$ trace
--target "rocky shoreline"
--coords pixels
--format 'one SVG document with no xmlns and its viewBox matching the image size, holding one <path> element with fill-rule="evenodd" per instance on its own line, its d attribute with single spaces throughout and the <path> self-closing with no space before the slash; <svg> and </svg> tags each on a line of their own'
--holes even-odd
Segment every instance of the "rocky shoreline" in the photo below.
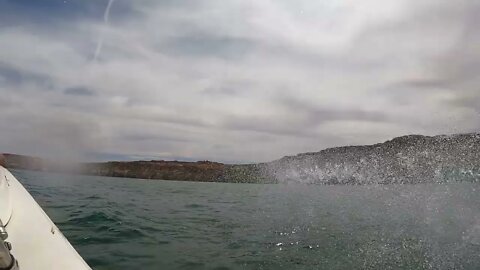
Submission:
<svg viewBox="0 0 480 270">
<path fill-rule="evenodd" d="M 242 164 L 236 165 L 207 161 L 190 162 L 157 160 L 145 161 L 115 161 L 91 163 L 79 163 L 75 164 L 16 154 L 5 153 L 0 155 L 0 159 L 4 160 L 4 166 L 8 168 L 50 172 L 57 172 L 101 176 L 147 179 L 169 180 L 188 181 L 211 182 L 246 183 L 276 183 L 274 179 L 262 178 L 266 175 L 260 170 L 261 164 Z"/>
<path fill-rule="evenodd" d="M 400 137 L 379 144 L 363 146 L 351 146 L 331 148 L 320 151 L 289 156 L 267 163 L 234 165 L 208 161 L 190 162 L 155 160 L 150 161 L 110 162 L 74 164 L 61 163 L 39 158 L 12 154 L 3 154 L 6 167 L 33 170 L 75 173 L 91 175 L 151 179 L 211 182 L 246 183 L 287 183 L 296 182 L 312 184 L 340 185 L 387 184 L 404 184 L 461 181 L 480 182 L 480 134 L 472 133 L 446 136 L 431 136 L 412 135 Z"/>
</svg>

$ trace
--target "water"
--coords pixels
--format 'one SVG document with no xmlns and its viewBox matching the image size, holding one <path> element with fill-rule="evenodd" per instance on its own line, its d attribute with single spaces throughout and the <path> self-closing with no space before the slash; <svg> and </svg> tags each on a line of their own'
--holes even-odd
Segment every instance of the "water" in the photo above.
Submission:
<svg viewBox="0 0 480 270">
<path fill-rule="evenodd" d="M 337 186 L 233 184 L 155 181 L 55 174 L 15 170 L 13 174 L 22 182 L 93 269 L 480 269 L 480 196 L 477 191 L 478 185 L 470 183 L 386 186 Z"/>
</svg>

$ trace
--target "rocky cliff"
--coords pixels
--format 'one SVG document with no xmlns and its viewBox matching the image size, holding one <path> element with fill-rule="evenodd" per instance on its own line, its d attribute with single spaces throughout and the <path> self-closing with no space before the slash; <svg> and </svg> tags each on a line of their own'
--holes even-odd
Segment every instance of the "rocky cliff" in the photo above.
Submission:
<svg viewBox="0 0 480 270">
<path fill-rule="evenodd" d="M 4 160 L 4 165 L 8 168 L 55 172 L 60 172 L 104 176 L 149 179 L 213 182 L 246 183 L 267 183 L 273 181 L 270 179 L 264 179 L 262 174 L 257 168 L 257 164 L 245 165 L 231 165 L 207 161 L 189 162 L 157 160 L 121 162 L 117 161 L 93 163 L 79 163 L 75 164 L 66 162 L 62 162 L 35 157 L 7 153 L 5 154 L 0 154 L 0 160 Z"/>
<path fill-rule="evenodd" d="M 352 146 L 332 148 L 320 151 L 289 156 L 268 163 L 239 165 L 229 165 L 210 161 L 190 162 L 168 161 L 143 161 L 121 162 L 87 163 L 72 165 L 61 164 L 38 158 L 9 154 L 5 154 L 6 166 L 12 168 L 52 171 L 72 172 L 93 175 L 151 179 L 199 181 L 241 183 L 284 183 L 297 182 L 313 184 L 325 184 L 329 185 L 340 184 L 358 185 L 367 184 L 393 184 L 422 183 L 457 181 L 466 181 L 475 182 L 480 180 L 480 134 L 461 134 L 448 136 L 427 136 L 413 135 L 401 137 L 379 144 L 363 146 Z"/>
<path fill-rule="evenodd" d="M 84 174 L 105 176 L 168 180 L 192 181 L 213 182 L 246 183 L 263 183 L 272 182 L 272 180 L 266 179 L 262 173 L 256 168 L 260 165 L 253 164 L 249 165 L 231 165 L 207 161 L 190 162 L 153 160 L 151 161 L 113 162 L 83 164 L 81 170 Z"/>
</svg>

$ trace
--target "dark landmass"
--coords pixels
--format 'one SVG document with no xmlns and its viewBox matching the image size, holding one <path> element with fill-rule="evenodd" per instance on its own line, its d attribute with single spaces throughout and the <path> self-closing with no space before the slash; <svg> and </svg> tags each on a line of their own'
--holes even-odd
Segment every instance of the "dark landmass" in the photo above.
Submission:
<svg viewBox="0 0 480 270">
<path fill-rule="evenodd" d="M 69 164 L 33 157 L 11 154 L 4 154 L 5 164 L 8 168 L 75 173 L 91 175 L 151 179 L 212 182 L 247 183 L 286 183 L 295 182 L 334 185 L 338 184 L 351 185 L 376 184 L 404 184 L 461 181 L 476 182 L 480 180 L 480 134 L 474 133 L 444 136 L 429 136 L 413 135 L 400 137 L 380 144 L 361 146 L 351 146 L 331 148 L 317 152 L 307 153 L 284 157 L 278 160 L 266 163 L 239 165 L 233 165 L 207 161 L 189 162 L 155 160 L 149 161 L 115 162 Z"/>
<path fill-rule="evenodd" d="M 174 180 L 191 181 L 214 182 L 250 183 L 271 182 L 266 179 L 260 179 L 261 174 L 255 169 L 256 165 L 229 165 L 216 162 L 205 161 L 191 162 L 169 161 L 159 161 L 154 160 L 150 161 L 114 162 L 84 164 L 82 172 L 86 174 L 95 175 L 136 178 L 151 179 Z"/>
<path fill-rule="evenodd" d="M 244 165 L 231 165 L 208 161 L 189 162 L 156 160 L 146 161 L 116 161 L 92 163 L 75 163 L 61 162 L 53 160 L 16 154 L 5 153 L 0 155 L 0 162 L 2 159 L 6 168 L 51 172 L 58 172 L 102 176 L 133 178 L 188 181 L 211 182 L 248 183 L 273 183 L 273 180 L 261 178 L 263 175 L 257 168 L 258 164 Z"/>
</svg>

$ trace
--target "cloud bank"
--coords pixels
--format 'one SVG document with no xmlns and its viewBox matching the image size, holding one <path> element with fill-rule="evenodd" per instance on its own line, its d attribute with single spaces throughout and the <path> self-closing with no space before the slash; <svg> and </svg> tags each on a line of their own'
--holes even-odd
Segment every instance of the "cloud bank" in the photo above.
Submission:
<svg viewBox="0 0 480 270">
<path fill-rule="evenodd" d="M 205 1 L 126 1 L 12 1 L 0 0 L 0 99 L 1 151 L 65 158 L 96 159 L 150 159 L 216 160 L 227 162 L 269 161 L 285 155 L 343 145 L 375 143 L 400 135 L 418 133 L 427 135 L 478 131 L 480 127 L 479 55 L 480 31 L 478 27 L 480 4 L 472 0 L 381 1 L 377 0 L 355 1 L 312 0 L 290 1 L 257 0 Z"/>
</svg>

